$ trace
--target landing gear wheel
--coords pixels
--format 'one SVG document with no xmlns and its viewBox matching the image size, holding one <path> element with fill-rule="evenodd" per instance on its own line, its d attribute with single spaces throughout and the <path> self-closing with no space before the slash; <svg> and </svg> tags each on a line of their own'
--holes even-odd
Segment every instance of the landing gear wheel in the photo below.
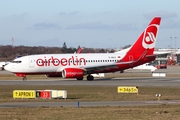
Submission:
<svg viewBox="0 0 180 120">
<path fill-rule="evenodd" d="M 82 78 L 75 78 L 79 81 L 82 81 L 83 80 L 83 76 Z"/>
<path fill-rule="evenodd" d="M 91 75 L 88 75 L 87 78 L 88 81 L 93 81 L 94 79 L 95 78 Z"/>
<path fill-rule="evenodd" d="M 121 70 L 120 73 L 124 73 L 124 70 Z"/>
<path fill-rule="evenodd" d="M 26 81 L 27 79 L 26 75 L 24 78 L 23 76 L 23 81 Z"/>
</svg>

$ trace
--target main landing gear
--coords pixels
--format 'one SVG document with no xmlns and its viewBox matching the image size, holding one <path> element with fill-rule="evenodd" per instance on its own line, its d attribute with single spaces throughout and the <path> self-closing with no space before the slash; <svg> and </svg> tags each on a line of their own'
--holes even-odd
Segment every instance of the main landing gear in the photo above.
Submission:
<svg viewBox="0 0 180 120">
<path fill-rule="evenodd" d="M 93 77 L 90 73 L 87 77 L 88 82 L 89 81 L 93 81 L 94 79 L 94 75 Z M 83 76 L 82 78 L 76 78 L 78 81 L 82 81 L 83 80 Z"/>
<path fill-rule="evenodd" d="M 79 78 L 75 78 L 79 81 L 82 81 L 83 79 L 83 77 Z"/>
<path fill-rule="evenodd" d="M 87 77 L 88 82 L 89 81 L 93 81 L 94 79 L 94 75 L 93 77 L 90 73 Z"/>
</svg>

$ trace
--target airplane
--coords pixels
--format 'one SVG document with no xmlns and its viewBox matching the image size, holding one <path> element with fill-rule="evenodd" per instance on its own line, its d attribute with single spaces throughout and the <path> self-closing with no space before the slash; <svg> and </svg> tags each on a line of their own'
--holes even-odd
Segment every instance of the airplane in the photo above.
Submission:
<svg viewBox="0 0 180 120">
<path fill-rule="evenodd" d="M 0 70 L 4 70 L 4 65 L 5 67 L 6 62 L 0 62 Z"/>
<path fill-rule="evenodd" d="M 5 66 L 5 70 L 9 71 L 15 74 L 16 76 L 23 77 L 23 80 L 27 80 L 26 74 L 27 75 L 33 75 L 44 74 L 48 77 L 56 77 L 71 78 L 75 78 L 78 80 L 83 80 L 83 79 L 86 74 L 88 82 L 89 81 L 94 81 L 94 77 L 90 74 L 100 73 L 104 73 L 120 71 L 138 66 L 152 61 L 157 57 L 153 54 L 157 37 L 161 19 L 161 17 L 155 17 L 149 24 L 139 37 L 131 47 L 128 51 L 119 53 L 95 53 L 87 54 L 89 53 L 75 54 L 47 54 L 31 55 L 23 56 L 19 58 L 14 59 L 13 61 Z"/>
<path fill-rule="evenodd" d="M 145 63 L 145 64 L 137 66 L 131 69 L 138 70 L 151 70 L 149 71 L 153 72 L 158 69 L 154 66 L 148 63 Z"/>
<path fill-rule="evenodd" d="M 74 52 L 74 54 L 80 54 L 81 53 L 83 48 L 79 47 L 81 48 L 78 48 L 77 52 Z"/>
<path fill-rule="evenodd" d="M 0 70 L 4 70 L 4 66 L 8 64 L 10 62 L 0 62 Z"/>
<path fill-rule="evenodd" d="M 77 52 L 77 54 L 80 54 L 83 48 L 80 47 Z"/>
<path fill-rule="evenodd" d="M 128 69 L 127 68 L 127 72 L 129 70 L 142 70 L 140 71 L 145 70 L 150 70 L 152 73 L 157 70 L 157 68 L 149 63 L 146 63 L 141 65 Z M 124 73 L 124 69 L 123 71 L 120 71 L 120 73 Z"/>
</svg>

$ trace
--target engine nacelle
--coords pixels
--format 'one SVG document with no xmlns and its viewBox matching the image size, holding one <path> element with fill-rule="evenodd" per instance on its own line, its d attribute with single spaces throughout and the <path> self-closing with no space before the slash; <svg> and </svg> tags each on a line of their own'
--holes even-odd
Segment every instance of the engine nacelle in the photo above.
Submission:
<svg viewBox="0 0 180 120">
<path fill-rule="evenodd" d="M 82 78 L 84 74 L 84 70 L 77 68 L 65 68 L 62 72 L 62 77 L 65 78 Z"/>
<path fill-rule="evenodd" d="M 62 77 L 62 74 L 60 73 L 49 73 L 44 76 L 48 77 Z"/>
</svg>

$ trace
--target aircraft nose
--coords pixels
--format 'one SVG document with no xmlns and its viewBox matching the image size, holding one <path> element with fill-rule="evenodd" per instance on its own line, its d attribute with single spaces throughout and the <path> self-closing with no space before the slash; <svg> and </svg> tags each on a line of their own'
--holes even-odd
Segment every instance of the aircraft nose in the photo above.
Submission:
<svg viewBox="0 0 180 120">
<path fill-rule="evenodd" d="M 12 70 L 10 66 L 12 66 L 8 64 L 4 66 L 4 69 L 7 71 L 11 71 Z"/>
</svg>

